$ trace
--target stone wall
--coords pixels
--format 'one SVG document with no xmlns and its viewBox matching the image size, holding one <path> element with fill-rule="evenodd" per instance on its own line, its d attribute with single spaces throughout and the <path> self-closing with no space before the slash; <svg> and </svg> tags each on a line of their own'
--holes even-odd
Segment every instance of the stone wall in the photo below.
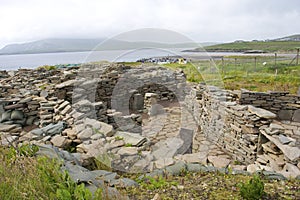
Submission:
<svg viewBox="0 0 300 200">
<path fill-rule="evenodd" d="M 273 148 L 272 159 L 280 157 L 283 163 L 277 170 L 282 170 L 286 163 L 297 165 L 299 161 L 299 155 L 294 156 L 290 156 L 289 152 L 291 146 L 296 151 L 300 152 L 299 146 L 300 138 L 300 124 L 296 122 L 290 122 L 291 124 L 283 126 L 276 125 L 273 120 L 277 118 L 275 114 L 267 110 L 249 105 L 239 105 L 237 102 L 241 101 L 241 96 L 238 100 L 236 93 L 219 89 L 215 87 L 201 85 L 197 85 L 192 89 L 185 102 L 187 109 L 191 111 L 199 127 L 199 131 L 195 137 L 193 149 L 195 153 L 200 148 L 194 145 L 199 144 L 198 139 L 205 135 L 207 139 L 214 142 L 225 151 L 231 155 L 233 159 L 242 163 L 249 164 L 256 163 L 270 167 L 270 163 L 261 155 L 270 154 Z M 294 100 L 300 97 L 290 96 L 286 94 L 277 98 L 284 97 L 286 104 L 293 102 L 295 107 L 299 106 L 299 102 Z M 273 143 L 279 141 L 278 136 L 284 144 L 283 145 L 290 144 L 283 147 Z M 242 91 L 242 99 L 245 98 L 245 91 Z M 271 93 L 277 95 L 282 93 Z M 285 157 L 293 159 L 282 159 Z M 253 100 L 254 104 L 258 102 Z M 275 134 L 274 138 L 270 136 Z M 280 106 L 279 111 L 282 109 Z M 263 161 L 261 157 L 265 159 Z"/>
<path fill-rule="evenodd" d="M 134 109 L 136 103 L 134 98 L 139 96 L 144 97 L 146 93 L 154 93 L 158 95 L 158 101 L 179 101 L 184 99 L 186 81 L 183 73 L 181 72 L 169 70 L 165 68 L 155 66 L 129 67 L 118 64 L 101 64 L 103 65 L 85 64 L 79 70 L 76 79 L 66 81 L 56 85 L 56 96 L 60 99 L 66 100 L 75 104 L 80 101 L 85 99 L 91 102 L 102 102 L 109 109 L 113 109 L 118 112 L 121 112 L 125 115 L 129 115 L 131 110 Z"/>
<path fill-rule="evenodd" d="M 9 131 L 17 132 L 21 132 L 23 126 L 35 126 L 39 125 L 39 118 L 38 116 L 40 104 L 39 106 L 39 99 L 30 97 L 29 97 L 21 99 L 22 98 L 16 98 L 8 100 L 1 100 L 0 98 L 0 123 L 7 125 L 12 125 L 16 128 L 13 128 Z"/>
<path fill-rule="evenodd" d="M 300 96 L 292 95 L 288 93 L 290 92 L 266 92 L 268 93 L 262 92 L 254 92 L 246 90 L 241 90 L 239 97 L 239 103 L 243 105 L 251 105 L 265 109 L 277 114 L 278 118 L 282 120 L 286 120 L 300 122 Z"/>
<path fill-rule="evenodd" d="M 179 106 L 185 105 L 182 109 L 189 114 L 183 115 L 180 123 L 178 110 L 169 113 L 175 119 L 164 127 L 158 135 L 153 136 L 155 140 L 162 138 L 172 141 L 168 147 L 172 148 L 187 138 L 185 134 L 181 139 L 167 138 L 177 133 L 179 129 L 184 128 L 192 130 L 194 136 L 193 143 L 193 155 L 186 156 L 186 158 L 202 154 L 210 145 L 205 145 L 204 137 L 230 155 L 233 160 L 250 166 L 249 171 L 264 169 L 270 171 L 274 170 L 283 174 L 288 172 L 287 177 L 291 174 L 300 174 L 300 149 L 299 96 L 290 95 L 284 92 L 259 93 L 242 90 L 240 94 L 236 92 L 223 90 L 213 86 L 197 85 L 190 87 L 185 81 L 184 74 L 155 66 L 129 67 L 118 64 L 88 64 L 78 68 L 73 68 L 62 70 L 19 70 L 15 72 L 0 72 L 0 96 L 0 131 L 14 134 L 6 141 L 14 141 L 17 137 L 21 141 L 26 141 L 31 135 L 25 137 L 20 133 L 25 127 L 30 131 L 35 126 L 40 126 L 42 133 L 38 132 L 33 135 L 47 143 L 52 143 L 59 147 L 75 145 L 78 152 L 86 152 L 84 141 L 94 135 L 96 141 L 100 133 L 107 132 L 108 140 L 112 135 L 111 131 L 128 131 L 135 135 L 143 130 L 144 135 L 152 135 L 152 129 L 160 129 L 159 125 L 163 123 L 162 116 L 167 116 L 167 114 L 158 115 L 157 120 L 151 119 L 147 127 L 143 126 L 142 110 L 146 108 L 153 111 L 150 98 L 153 94 L 158 101 L 179 101 L 173 103 Z M 43 133 L 56 126 L 58 130 L 68 128 L 62 134 L 53 138 L 51 134 L 43 136 Z M 212 162 L 219 155 L 218 151 L 211 150 L 213 156 L 203 157 L 203 163 Z M 226 163 L 222 167 L 227 166 L 228 155 L 223 155 L 222 159 L 226 158 Z M 291 117 L 285 118 L 281 115 L 287 116 L 286 112 Z M 99 126 L 104 128 L 97 132 Z M 275 121 L 280 119 L 286 119 L 283 121 Z M 176 128 L 171 126 L 176 124 Z"/>
</svg>

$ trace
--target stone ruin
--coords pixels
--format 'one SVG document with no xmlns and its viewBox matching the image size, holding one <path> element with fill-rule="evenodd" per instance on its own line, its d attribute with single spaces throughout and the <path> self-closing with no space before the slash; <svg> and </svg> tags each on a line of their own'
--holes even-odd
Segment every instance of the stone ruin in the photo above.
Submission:
<svg viewBox="0 0 300 200">
<path fill-rule="evenodd" d="M 194 138 L 193 150 L 196 151 L 201 148 L 201 143 L 198 138 L 202 138 L 202 134 L 210 141 L 212 141 L 225 152 L 231 156 L 231 159 L 243 164 L 247 164 L 247 171 L 254 172 L 258 170 L 274 171 L 282 174 L 288 177 L 290 176 L 295 177 L 299 175 L 300 159 L 300 121 L 299 117 L 300 105 L 300 96 L 291 95 L 286 92 L 270 92 L 266 93 L 243 90 L 237 91 L 227 91 L 211 86 L 199 85 L 193 88 L 187 99 L 186 104 L 188 108 L 193 114 L 200 130 Z"/>
<path fill-rule="evenodd" d="M 228 91 L 212 86 L 201 84 L 196 85 L 187 83 L 183 71 L 174 71 L 155 66 L 132 67 L 119 64 L 103 63 L 105 64 L 85 64 L 79 67 L 53 70 L 20 70 L 13 72 L 0 71 L 0 132 L 2 145 L 18 145 L 22 143 L 33 143 L 49 150 L 51 146 L 57 147 L 56 151 L 63 152 L 76 160 L 76 167 L 93 170 L 96 160 L 116 171 L 158 173 L 179 171 L 183 169 L 192 171 L 199 170 L 211 171 L 232 168 L 235 173 L 245 173 L 259 170 L 268 171 L 270 176 L 277 179 L 292 177 L 300 177 L 300 97 L 283 92 L 258 93 L 245 90 L 235 91 Z M 66 160 L 66 165 L 70 172 L 75 167 Z M 112 179 L 113 183 L 125 181 L 128 185 L 130 181 Z"/>
</svg>

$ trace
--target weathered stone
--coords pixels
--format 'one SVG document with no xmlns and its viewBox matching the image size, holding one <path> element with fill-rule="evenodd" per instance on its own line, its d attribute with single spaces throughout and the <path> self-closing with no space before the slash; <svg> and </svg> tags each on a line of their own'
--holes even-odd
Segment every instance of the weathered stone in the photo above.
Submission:
<svg viewBox="0 0 300 200">
<path fill-rule="evenodd" d="M 45 127 L 42 128 L 42 131 L 46 133 L 46 135 L 52 135 L 61 134 L 62 132 L 65 128 L 66 124 L 63 122 L 59 122 L 55 124 L 50 124 Z"/>
<path fill-rule="evenodd" d="M 125 188 L 130 187 L 137 187 L 138 185 L 138 183 L 130 179 L 126 178 L 122 178 L 120 179 L 115 179 L 111 181 L 109 185 L 112 186 L 117 186 Z"/>
<path fill-rule="evenodd" d="M 125 141 L 123 140 L 117 140 L 111 143 L 107 144 L 106 148 L 109 150 L 116 148 L 121 147 L 125 145 Z"/>
<path fill-rule="evenodd" d="M 272 142 L 283 152 L 286 157 L 292 161 L 293 161 L 299 158 L 300 156 L 300 151 L 299 147 L 293 147 L 286 145 L 281 144 L 281 142 L 275 138 L 266 134 L 262 129 L 261 132 L 267 139 L 268 139 Z"/>
<path fill-rule="evenodd" d="M 280 130 L 284 130 L 284 127 L 279 124 L 275 123 L 271 123 L 270 125 L 270 129 L 271 131 Z"/>
<path fill-rule="evenodd" d="M 178 138 L 168 138 L 168 139 L 162 142 L 157 143 L 156 146 L 159 147 L 155 150 L 154 150 L 152 154 L 155 158 L 155 159 L 166 158 L 172 158 L 177 154 L 177 150 L 180 149 L 183 144 L 183 140 L 182 140 Z"/>
<path fill-rule="evenodd" d="M 77 134 L 77 138 L 81 140 L 85 140 L 90 139 L 93 134 L 93 130 L 91 128 L 87 128 L 81 131 L 81 132 Z"/>
<path fill-rule="evenodd" d="M 22 104 L 24 103 L 27 103 L 31 101 L 32 101 L 32 97 L 27 97 L 23 99 L 18 102 Z"/>
<path fill-rule="evenodd" d="M 264 109 L 255 107 L 250 105 L 248 107 L 249 112 L 250 112 L 257 115 L 258 116 L 262 118 L 271 119 L 276 118 L 276 114 L 273 113 Z"/>
<path fill-rule="evenodd" d="M 105 123 L 104 122 L 100 122 L 100 129 L 97 130 L 102 134 L 107 137 L 112 137 L 114 135 L 113 126 Z"/>
<path fill-rule="evenodd" d="M 254 127 L 249 127 L 245 125 L 242 125 L 241 128 L 243 133 L 248 134 L 254 134 L 258 133 L 258 129 Z"/>
<path fill-rule="evenodd" d="M 159 194 L 157 192 L 151 200 L 161 200 L 161 198 Z"/>
<path fill-rule="evenodd" d="M 193 153 L 192 152 L 192 146 L 194 135 L 194 131 L 190 129 L 182 128 L 181 128 L 179 132 L 178 136 L 182 141 L 183 139 L 183 145 L 177 150 L 177 154 Z"/>
<path fill-rule="evenodd" d="M 1 139 L 2 137 L 1 144 L 1 145 L 6 146 L 10 146 L 12 143 L 13 142 L 18 139 L 18 136 L 13 136 L 7 135 L 9 136 L 2 136 Z"/>
<path fill-rule="evenodd" d="M 46 98 L 47 96 L 48 98 L 48 92 L 46 90 L 42 90 L 40 93 L 40 97 Z"/>
<path fill-rule="evenodd" d="M 292 116 L 292 121 L 299 122 L 300 122 L 300 109 L 299 109 L 295 111 L 293 117 Z"/>
<path fill-rule="evenodd" d="M 247 170 L 247 166 L 245 165 L 233 165 L 230 167 L 234 170 L 243 171 Z"/>
<path fill-rule="evenodd" d="M 166 167 L 174 164 L 176 162 L 171 158 L 161 158 L 159 159 L 154 162 L 156 167 L 156 168 L 161 169 L 165 168 Z"/>
<path fill-rule="evenodd" d="M 0 122 L 5 122 L 10 120 L 11 118 L 11 111 L 7 111 L 3 113 L 2 113 L 1 117 L 1 121 Z"/>
<path fill-rule="evenodd" d="M 130 156 L 135 155 L 139 152 L 137 150 L 139 149 L 136 147 L 121 147 L 119 151 L 118 152 L 119 155 L 124 156 Z"/>
<path fill-rule="evenodd" d="M 84 113 L 88 113 L 94 110 L 94 105 L 89 101 L 85 99 L 83 100 L 82 100 L 78 102 L 77 102 L 72 106 L 79 112 Z"/>
<path fill-rule="evenodd" d="M 263 169 L 262 173 L 266 179 L 273 180 L 286 180 L 286 178 L 281 174 L 275 172 L 265 171 Z"/>
<path fill-rule="evenodd" d="M 127 144 L 131 144 L 132 146 L 136 146 L 138 147 L 143 145 L 147 140 L 145 137 L 140 136 L 140 135 L 135 133 L 125 132 L 118 131 L 115 135 L 116 137 L 120 137 L 123 138 L 124 142 Z"/>
<path fill-rule="evenodd" d="M 283 144 L 288 144 L 292 142 L 296 142 L 296 140 L 292 138 L 284 136 L 285 135 L 280 134 L 278 137 L 279 141 Z"/>
<path fill-rule="evenodd" d="M 195 163 L 187 163 L 186 166 L 187 171 L 190 172 L 200 172 L 201 171 L 201 167 L 204 167 L 202 165 Z"/>
<path fill-rule="evenodd" d="M 179 159 L 186 162 L 187 163 L 199 163 L 205 165 L 207 164 L 207 156 L 208 152 L 197 152 L 199 153 L 187 154 L 186 154 L 179 156 Z"/>
<path fill-rule="evenodd" d="M 74 80 L 69 80 L 67 81 L 66 81 L 55 86 L 58 90 L 59 89 L 66 87 L 72 86 L 78 81 Z"/>
<path fill-rule="evenodd" d="M 280 110 L 278 113 L 278 115 L 279 119 L 284 120 L 291 120 L 293 115 L 293 111 L 291 110 Z"/>
<path fill-rule="evenodd" d="M 68 105 L 69 105 L 71 104 L 67 101 L 63 101 L 65 102 L 61 103 L 57 109 L 57 110 L 61 111 L 62 110 Z"/>
<path fill-rule="evenodd" d="M 8 132 L 12 130 L 18 126 L 14 124 L 11 125 L 1 124 L 0 124 L 0 132 Z"/>
<path fill-rule="evenodd" d="M 9 110 L 17 109 L 25 107 L 24 106 L 24 104 L 20 104 L 19 103 L 15 104 L 4 106 L 4 109 Z"/>
<path fill-rule="evenodd" d="M 186 166 L 184 162 L 180 162 L 180 161 L 178 162 L 173 165 L 165 167 L 167 168 L 165 169 L 167 173 L 175 176 L 181 174 L 181 173 L 186 171 Z"/>
<path fill-rule="evenodd" d="M 102 138 L 103 136 L 100 134 L 95 134 L 91 136 L 92 141 L 93 140 L 97 140 Z"/>
<path fill-rule="evenodd" d="M 260 166 L 256 164 L 251 164 L 247 166 L 247 171 L 251 173 L 255 173 L 256 171 L 261 170 Z"/>
<path fill-rule="evenodd" d="M 214 167 L 220 168 L 225 167 L 227 167 L 229 165 L 230 161 L 229 159 L 223 157 L 217 156 L 208 156 L 208 161 L 212 163 Z"/>
<path fill-rule="evenodd" d="M 61 112 L 62 115 L 65 115 L 71 111 L 72 107 L 69 105 L 67 105 Z"/>
<path fill-rule="evenodd" d="M 63 148 L 67 147 L 70 143 L 65 137 L 58 135 L 54 135 L 56 136 L 52 137 L 51 142 L 54 146 L 61 148 Z"/>
<path fill-rule="evenodd" d="M 275 150 L 273 150 L 275 149 L 271 147 L 274 146 L 271 142 L 266 142 L 268 143 L 262 144 L 263 149 L 265 152 L 269 152 L 273 154 L 280 154 L 280 152 L 279 152 Z"/>
<path fill-rule="evenodd" d="M 280 173 L 284 175 L 287 178 L 291 178 L 289 177 L 295 178 L 300 175 L 300 169 L 296 166 L 289 163 L 285 163 L 287 164 L 283 167 L 283 169 Z"/>
</svg>

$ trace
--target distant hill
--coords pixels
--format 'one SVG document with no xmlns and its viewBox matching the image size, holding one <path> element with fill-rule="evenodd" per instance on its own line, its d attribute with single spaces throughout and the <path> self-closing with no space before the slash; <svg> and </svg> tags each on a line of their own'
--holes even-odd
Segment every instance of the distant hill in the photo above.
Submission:
<svg viewBox="0 0 300 200">
<path fill-rule="evenodd" d="M 279 38 L 272 41 L 300 41 L 300 34 L 296 34 L 298 35 L 293 35 L 281 38 Z"/>
<path fill-rule="evenodd" d="M 205 47 L 205 50 L 209 52 L 243 52 L 248 53 L 277 52 L 295 52 L 296 48 L 300 48 L 300 35 L 292 35 L 286 37 L 274 39 L 270 39 L 262 41 L 256 40 L 250 41 L 236 40 L 235 42 L 219 44 Z M 202 51 L 204 50 L 200 48 L 196 48 L 194 49 L 188 50 L 186 51 L 195 52 Z"/>
<path fill-rule="evenodd" d="M 39 53 L 60 52 L 85 51 L 87 51 L 92 49 L 98 44 L 103 41 L 105 40 L 103 39 L 46 39 L 42 40 L 31 42 L 20 44 L 11 44 L 6 46 L 0 50 L 0 54 L 16 54 L 35 53 Z"/>
<path fill-rule="evenodd" d="M 65 52 L 87 51 L 96 50 L 117 50 L 132 49 L 149 47 L 150 48 L 195 48 L 199 46 L 194 43 L 178 43 L 172 44 L 166 43 L 144 42 L 133 42 L 111 39 L 113 40 L 107 40 L 104 38 L 100 38 L 98 39 L 47 39 L 31 42 L 20 44 L 11 44 L 6 46 L 0 50 L 0 54 L 25 54 L 42 53 Z"/>
</svg>

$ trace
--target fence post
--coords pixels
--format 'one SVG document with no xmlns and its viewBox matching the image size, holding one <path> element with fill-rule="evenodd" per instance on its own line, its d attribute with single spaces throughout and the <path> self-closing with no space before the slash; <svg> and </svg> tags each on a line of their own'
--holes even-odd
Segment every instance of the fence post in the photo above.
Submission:
<svg viewBox="0 0 300 200">
<path fill-rule="evenodd" d="M 296 61 L 296 65 L 298 65 L 299 57 L 299 50 L 300 48 L 297 48 L 297 54 Z"/>
<path fill-rule="evenodd" d="M 224 57 L 222 57 L 221 61 L 222 59 L 222 74 L 224 74 Z"/>
<path fill-rule="evenodd" d="M 256 72 L 257 64 L 257 57 L 255 55 L 254 59 L 255 63 L 255 67 L 254 71 Z"/>
<path fill-rule="evenodd" d="M 237 58 L 235 58 L 235 71 L 237 71 Z"/>
</svg>

